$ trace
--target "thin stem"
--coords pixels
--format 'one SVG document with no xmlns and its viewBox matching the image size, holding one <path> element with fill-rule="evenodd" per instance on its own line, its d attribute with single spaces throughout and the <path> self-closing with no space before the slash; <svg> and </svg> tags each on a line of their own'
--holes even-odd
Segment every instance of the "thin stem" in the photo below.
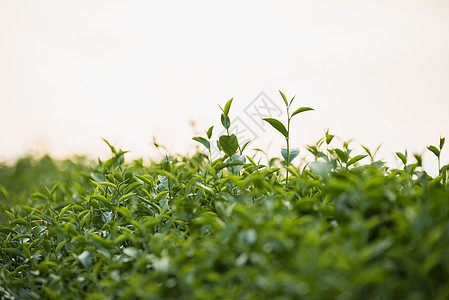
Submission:
<svg viewBox="0 0 449 300">
<path fill-rule="evenodd" d="M 289 170 L 288 170 L 290 159 L 290 153 L 289 140 L 290 122 L 291 118 L 290 117 L 289 110 L 289 106 L 287 106 L 287 115 L 288 119 L 287 126 L 287 135 L 286 139 L 287 145 L 287 156 L 286 167 L 287 165 L 286 172 L 286 187 L 288 187 L 288 182 Z"/>
</svg>

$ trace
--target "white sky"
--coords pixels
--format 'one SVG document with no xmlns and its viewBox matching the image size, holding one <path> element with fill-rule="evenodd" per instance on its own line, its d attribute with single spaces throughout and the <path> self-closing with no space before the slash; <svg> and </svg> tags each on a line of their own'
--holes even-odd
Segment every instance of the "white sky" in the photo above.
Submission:
<svg viewBox="0 0 449 300">
<path fill-rule="evenodd" d="M 49 152 L 58 157 L 88 152 L 93 157 L 107 155 L 108 150 L 100 137 L 106 138 L 118 147 L 131 151 L 130 157 L 154 156 L 153 136 L 173 153 L 193 152 L 197 144 L 190 139 L 214 123 L 220 132 L 219 105 L 234 97 L 231 116 L 244 116 L 242 111 L 262 90 L 281 107 L 283 103 L 277 91 L 282 90 L 290 97 L 296 94 L 295 106 L 312 106 L 317 111 L 304 113 L 292 122 L 292 140 L 305 154 L 304 146 L 321 138 L 326 129 L 345 140 L 354 139 L 353 145 L 359 153 L 361 144 L 374 148 L 383 142 L 381 159 L 394 160 L 394 151 L 424 152 L 427 145 L 437 145 L 440 135 L 449 137 L 449 0 L 305 1 L 133 1 L 12 1 L 0 0 L 0 161 L 10 160 L 28 152 Z M 263 129 L 254 145 L 267 149 L 267 143 L 273 142 L 270 154 L 279 155 L 277 149 L 283 144 L 281 136 L 272 129 Z M 429 152 L 424 157 L 429 170 L 436 166 L 436 159 Z M 443 151 L 443 162 L 447 163 L 449 150 Z M 189 124 L 190 120 L 196 122 L 196 130 Z"/>
</svg>

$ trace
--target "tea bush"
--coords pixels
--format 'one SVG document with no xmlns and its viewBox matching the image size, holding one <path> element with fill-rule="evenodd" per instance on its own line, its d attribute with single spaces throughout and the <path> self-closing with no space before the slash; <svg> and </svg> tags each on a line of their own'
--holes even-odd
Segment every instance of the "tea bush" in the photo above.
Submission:
<svg viewBox="0 0 449 300">
<path fill-rule="evenodd" d="M 365 148 L 366 155 L 352 156 L 348 142 L 338 148 L 333 145 L 333 135 L 328 134 L 307 150 L 315 156 L 315 161 L 299 166 L 291 162 L 296 150 L 282 150 L 283 161 L 274 158 L 266 166 L 243 154 L 246 145 L 240 145 L 234 135 L 228 132 L 217 140 L 223 156 L 212 161 L 210 154 L 197 153 L 191 157 L 170 156 L 146 166 L 139 160 L 129 163 L 124 162 L 125 151 L 118 150 L 108 143 L 113 156 L 108 160 L 95 163 L 82 159 L 60 162 L 47 157 L 37 161 L 31 158 L 20 159 L 15 166 L 1 165 L 0 170 L 1 223 L 0 228 L 0 296 L 5 299 L 328 299 L 449 299 L 449 200 L 448 165 L 440 168 L 439 176 L 433 178 L 423 170 L 421 157 L 415 154 L 414 163 L 410 163 L 406 153 L 396 153 L 405 166 L 401 169 L 392 169 L 374 158 L 373 152 Z M 222 125 L 229 130 L 231 98 L 222 110 Z M 207 138 L 197 137 L 193 138 L 210 150 L 213 127 L 206 131 Z M 442 138 L 439 147 L 428 146 L 439 159 L 444 142 Z"/>
</svg>

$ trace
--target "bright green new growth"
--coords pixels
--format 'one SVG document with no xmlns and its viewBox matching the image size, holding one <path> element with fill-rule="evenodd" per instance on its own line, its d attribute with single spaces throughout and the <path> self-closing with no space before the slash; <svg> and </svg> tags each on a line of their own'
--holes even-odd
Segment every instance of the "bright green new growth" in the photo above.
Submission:
<svg viewBox="0 0 449 300">
<path fill-rule="evenodd" d="M 438 166 L 439 174 L 441 175 L 442 172 L 441 167 L 440 157 L 441 153 L 443 147 L 445 142 L 445 138 L 440 137 L 439 148 L 436 147 L 432 145 L 427 147 L 428 151 L 429 150 L 437 157 L 438 161 Z"/>
<path fill-rule="evenodd" d="M 286 187 L 288 184 L 288 180 L 289 168 L 290 164 L 293 160 L 293 159 L 297 157 L 299 153 L 299 148 L 290 149 L 290 122 L 293 117 L 298 114 L 306 111 L 310 111 L 315 109 L 308 107 L 301 107 L 297 109 L 290 115 L 290 108 L 295 96 L 289 101 L 287 99 L 284 93 L 279 90 L 286 107 L 287 117 L 287 129 L 283 123 L 276 119 L 272 118 L 264 118 L 263 120 L 267 122 L 284 136 L 286 140 L 286 148 L 281 148 L 281 154 L 284 159 L 286 167 Z"/>
</svg>

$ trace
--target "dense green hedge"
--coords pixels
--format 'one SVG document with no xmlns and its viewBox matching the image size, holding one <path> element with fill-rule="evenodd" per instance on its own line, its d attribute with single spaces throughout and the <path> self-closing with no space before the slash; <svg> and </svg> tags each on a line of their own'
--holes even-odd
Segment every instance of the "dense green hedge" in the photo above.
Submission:
<svg viewBox="0 0 449 300">
<path fill-rule="evenodd" d="M 190 158 L 167 158 L 146 168 L 139 160 L 127 165 L 123 163 L 123 153 L 116 150 L 113 158 L 104 163 L 56 162 L 47 157 L 37 161 L 23 158 L 13 167 L 2 166 L 0 170 L 2 206 L 0 233 L 0 295 L 4 298 L 21 298 L 156 299 L 335 299 L 445 299 L 449 298 L 449 190 L 446 167 L 442 168 L 443 177 L 431 178 L 416 164 L 406 165 L 403 170 L 389 169 L 379 162 L 347 167 L 338 156 L 327 154 L 329 162 L 323 159 L 300 169 L 292 166 L 287 187 L 277 160 L 271 161 L 272 166 L 264 166 L 249 160 L 238 173 L 221 158 L 211 163 L 203 153 Z"/>
<path fill-rule="evenodd" d="M 0 165 L 0 298 L 11 299 L 354 299 L 449 299 L 449 199 L 448 166 L 439 167 L 439 177 L 433 178 L 422 169 L 422 158 L 416 154 L 412 164 L 405 153 L 395 153 L 403 163 L 403 169 L 392 169 L 376 159 L 368 148 L 365 155 L 352 156 L 347 142 L 337 149 L 329 133 L 315 145 L 307 147 L 316 159 L 300 167 L 290 163 L 299 153 L 298 149 L 281 149 L 283 160 L 274 158 L 264 166 L 242 152 L 246 145 L 239 145 L 236 137 L 229 132 L 218 139 L 222 157 L 212 161 L 211 156 L 199 153 L 191 157 L 165 157 L 162 161 L 145 166 L 140 161 L 124 164 L 124 152 L 111 146 L 112 158 L 104 162 L 93 163 L 82 159 L 60 162 L 47 157 L 37 160 L 26 158 L 19 160 L 15 166 Z M 266 120 L 289 141 L 290 129 L 272 119 Z M 229 111 L 231 99 L 222 110 L 222 124 L 227 130 L 230 126 Z M 212 127 L 206 133 L 208 138 L 194 137 L 210 151 Z M 442 138 L 439 147 L 428 147 L 439 159 L 444 142 Z M 293 115 L 313 109 L 307 108 L 298 109 L 289 116 L 288 125 Z M 288 111 L 290 104 L 281 92 Z"/>
</svg>

